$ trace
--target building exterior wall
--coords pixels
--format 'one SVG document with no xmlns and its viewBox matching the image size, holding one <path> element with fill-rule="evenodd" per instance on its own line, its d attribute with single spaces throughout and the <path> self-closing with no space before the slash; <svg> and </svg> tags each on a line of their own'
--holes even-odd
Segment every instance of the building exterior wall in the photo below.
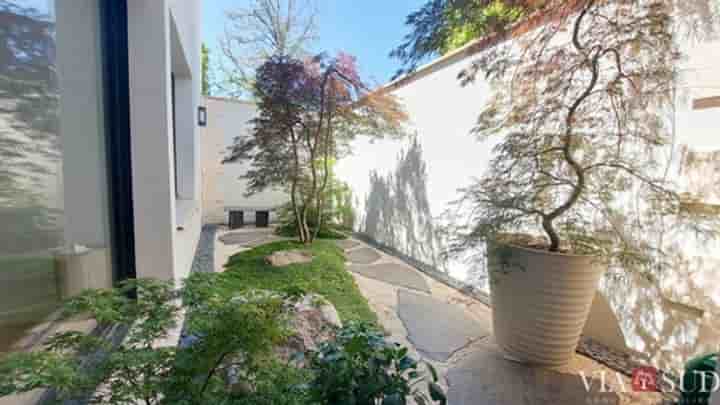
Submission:
<svg viewBox="0 0 720 405">
<path fill-rule="evenodd" d="M 130 157 L 127 152 L 128 126 L 126 19 L 125 1 L 77 0 L 70 1 L 50 0 L 35 2 L 9 0 L 0 5 L 0 107 L 0 184 L 0 353 L 1 358 L 8 352 L 33 350 L 42 344 L 44 338 L 67 329 L 89 332 L 95 325 L 91 320 L 72 320 L 71 326 L 58 319 L 58 311 L 63 301 L 89 288 L 109 288 L 133 275 L 132 226 L 127 227 L 131 202 L 129 188 Z M 35 403 L 47 395 L 38 390 L 25 395 L 0 398 L 0 404 Z"/>
<path fill-rule="evenodd" d="M 474 60 L 473 53 L 462 50 L 457 55 L 439 61 L 410 78 L 388 86 L 403 103 L 410 117 L 409 131 L 414 135 L 402 141 L 358 139 L 353 146 L 353 154 L 337 164 L 337 176 L 348 182 L 357 198 L 356 203 L 358 231 L 413 258 L 432 265 L 458 279 L 486 289 L 485 261 L 443 261 L 440 254 L 444 248 L 439 228 L 451 203 L 461 196 L 458 191 L 486 172 L 494 142 L 479 143 L 470 133 L 490 92 L 489 84 L 482 79 L 464 88 L 457 81 L 458 74 Z M 598 299 L 585 332 L 610 346 L 644 352 L 651 357 L 661 352 L 657 347 L 673 341 L 677 352 L 672 360 L 679 362 L 695 353 L 711 349 L 709 336 L 717 336 L 711 322 L 676 312 L 667 298 L 694 307 L 700 307 L 714 314 L 720 313 L 720 290 L 709 281 L 716 272 L 720 247 L 683 244 L 681 248 L 695 257 L 690 269 L 678 269 L 667 277 L 663 288 L 638 280 L 621 288 L 606 280 L 602 286 L 603 296 Z M 682 79 L 678 95 L 675 117 L 677 146 L 703 153 L 720 151 L 720 138 L 714 135 L 720 108 L 692 110 L 694 99 L 720 95 L 720 77 L 712 69 L 720 55 L 720 41 L 685 47 L 689 57 L 679 66 Z M 693 193 L 704 190 L 717 190 L 720 161 L 716 158 L 703 167 L 704 172 L 687 171 L 676 156 L 671 175 Z M 663 318 L 649 323 L 646 314 L 659 308 Z M 697 335 L 688 335 L 688 328 L 693 329 Z"/>
<path fill-rule="evenodd" d="M 128 0 L 130 86 L 133 180 L 137 276 L 179 281 L 189 273 L 200 230 L 201 216 L 199 146 L 199 130 L 197 124 L 197 108 L 200 101 L 200 36 L 201 0 Z M 175 78 L 175 105 L 172 96 L 173 74 Z"/>
<path fill-rule="evenodd" d="M 224 132 L 219 126 L 213 113 L 218 108 L 217 103 L 214 99 L 205 97 L 205 105 L 208 111 L 208 120 L 207 124 L 201 131 L 202 192 L 203 210 L 202 216 L 203 223 L 218 224 L 225 222 L 224 207 L 219 178 L 222 174 L 223 166 L 222 162 L 225 152 Z"/>
<path fill-rule="evenodd" d="M 202 131 L 203 213 L 203 223 L 227 223 L 228 219 L 227 210 L 232 208 L 246 211 L 245 219 L 246 223 L 254 223 L 254 210 L 265 210 L 277 208 L 287 202 L 289 198 L 284 191 L 277 189 L 269 189 L 251 196 L 246 196 L 247 181 L 241 178 L 249 169 L 249 162 L 221 163 L 229 148 L 237 137 L 249 136 L 252 128 L 250 122 L 255 116 L 257 109 L 253 103 L 230 99 L 207 97 L 206 102 L 208 118 L 207 126 Z M 271 223 L 277 219 L 277 213 L 271 213 Z"/>
<path fill-rule="evenodd" d="M 69 326 L 57 317 L 62 302 L 86 289 L 107 288 L 133 277 L 180 281 L 189 273 L 200 232 L 201 219 L 200 156 L 197 108 L 200 101 L 200 41 L 201 0 L 48 0 L 33 2 L 11 0 L 0 6 L 0 110 L 0 160 L 5 164 L 0 173 L 0 358 L 7 352 L 33 350 L 42 344 L 44 338 L 66 329 L 91 332 L 96 322 L 74 319 Z M 0 398 L 0 404 L 20 404 L 52 401 L 53 391 Z"/>
</svg>

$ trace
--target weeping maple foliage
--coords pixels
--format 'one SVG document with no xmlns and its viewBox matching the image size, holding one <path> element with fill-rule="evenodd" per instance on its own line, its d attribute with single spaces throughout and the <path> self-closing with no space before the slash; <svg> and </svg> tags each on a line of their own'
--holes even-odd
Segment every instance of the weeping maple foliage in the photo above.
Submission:
<svg viewBox="0 0 720 405">
<path fill-rule="evenodd" d="M 249 137 L 237 137 L 224 162 L 248 160 L 252 166 L 245 176 L 249 183 L 248 194 L 253 194 L 271 187 L 283 187 L 288 191 L 301 242 L 310 243 L 316 238 L 323 221 L 324 200 L 322 196 L 327 186 L 331 170 L 329 164 L 349 152 L 351 143 L 358 135 L 377 138 L 390 137 L 398 138 L 404 135 L 403 123 L 407 120 L 407 115 L 395 97 L 382 91 L 373 91 L 360 76 L 355 57 L 342 52 L 333 57 L 322 54 L 306 60 L 283 56 L 275 56 L 267 60 L 257 71 L 254 89 L 258 107 L 258 116 L 252 120 L 254 127 Z M 314 230 L 308 227 L 308 217 L 311 213 L 316 216 Z"/>
<path fill-rule="evenodd" d="M 470 213 L 455 230 L 452 249 L 459 252 L 483 246 L 487 239 L 506 233 L 546 234 L 549 250 L 598 253 L 626 267 L 654 270 L 665 268 L 664 259 L 672 255 L 666 232 L 670 229 L 677 235 L 688 231 L 705 242 L 720 236 L 720 217 L 682 209 L 682 195 L 668 173 L 674 149 L 672 117 L 683 43 L 713 36 L 717 22 L 717 4 L 710 1 L 641 0 L 625 1 L 583 0 L 571 1 L 543 1 L 541 18 L 529 29 L 519 28 L 496 46 L 481 52 L 459 78 L 465 85 L 473 82 L 479 74 L 490 82 L 492 90 L 487 103 L 482 107 L 473 134 L 483 141 L 494 140 L 493 157 L 484 176 L 464 190 L 460 204 L 467 204 Z"/>
</svg>

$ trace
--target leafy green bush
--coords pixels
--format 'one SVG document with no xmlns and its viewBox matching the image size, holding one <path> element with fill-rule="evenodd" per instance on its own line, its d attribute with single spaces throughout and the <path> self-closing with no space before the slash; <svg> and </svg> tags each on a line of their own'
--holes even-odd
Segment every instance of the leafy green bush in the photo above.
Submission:
<svg viewBox="0 0 720 405">
<path fill-rule="evenodd" d="M 71 331 L 56 334 L 39 351 L 8 354 L 0 363 L 0 397 L 40 389 L 55 389 L 58 401 L 77 400 L 100 404 L 191 405 L 209 404 L 228 405 L 335 405 L 339 404 L 382 405 L 406 404 L 406 396 L 413 396 L 419 405 L 446 402 L 434 369 L 428 365 L 432 379 L 426 392 L 414 388 L 426 379 L 419 374 L 419 364 L 407 355 L 407 349 L 385 341 L 382 334 L 368 324 L 351 322 L 337 333 L 337 340 L 324 343 L 317 352 L 308 353 L 309 362 L 307 368 L 298 368 L 280 361 L 272 350 L 289 334 L 284 325 L 286 301 L 303 294 L 304 287 L 285 285 L 286 294 L 249 289 L 231 296 L 224 293 L 223 274 L 205 274 L 189 279 L 180 291 L 175 291 L 170 283 L 148 280 L 127 281 L 116 289 L 87 291 L 67 302 L 62 314 L 66 318 L 88 313 L 101 325 L 127 331 L 124 341 L 116 345 L 100 337 Z M 168 331 L 174 327 L 182 309 L 186 312 L 185 337 L 179 346 L 157 347 L 157 339 L 168 338 Z"/>
<path fill-rule="evenodd" d="M 276 229 L 276 235 L 294 238 L 299 235 L 295 216 L 290 205 L 285 205 L 279 211 L 279 225 Z M 317 238 L 322 239 L 345 239 L 348 237 L 338 231 L 339 226 L 335 225 L 335 215 L 331 210 L 323 213 L 322 227 L 318 232 Z M 314 208 L 308 208 L 307 222 L 311 233 L 317 229 L 317 217 Z"/>
<path fill-rule="evenodd" d="M 233 404 L 242 405 L 318 405 L 320 404 L 311 404 L 307 387 L 307 383 L 310 379 L 311 371 L 304 369 L 292 367 L 276 361 L 266 365 L 264 368 L 257 370 L 254 376 L 253 385 L 253 390 L 244 395 L 241 401 L 232 402 Z"/>
<path fill-rule="evenodd" d="M 87 313 L 102 325 L 129 328 L 126 337 L 119 345 L 113 346 L 109 340 L 75 331 L 59 333 L 52 337 L 40 351 L 8 354 L 0 364 L 0 397 L 33 390 L 54 388 L 60 400 L 89 398 L 90 403 L 115 404 L 203 404 L 244 403 L 246 397 L 268 397 L 277 391 L 268 375 L 265 370 L 274 365 L 271 348 L 285 335 L 280 320 L 282 312 L 282 297 L 264 292 L 250 292 L 229 300 L 215 296 L 204 296 L 203 302 L 195 300 L 199 295 L 189 296 L 183 305 L 187 313 L 186 331 L 193 343 L 179 347 L 156 347 L 157 340 L 167 337 L 169 329 L 175 327 L 181 306 L 177 300 L 178 294 L 169 283 L 149 280 L 126 281 L 119 288 L 110 290 L 90 290 L 68 301 L 63 314 L 65 318 Z M 247 392 L 228 391 L 227 374 L 239 368 L 252 386 Z M 128 298 L 135 293 L 138 299 Z"/>
<path fill-rule="evenodd" d="M 351 323 L 338 332 L 336 341 L 324 343 L 319 351 L 312 354 L 310 368 L 315 374 L 310 386 L 310 393 L 312 400 L 319 404 L 392 405 L 405 405 L 409 396 L 413 397 L 417 404 L 446 404 L 446 398 L 443 390 L 437 383 L 438 379 L 437 374 L 431 365 L 426 363 L 432 379 L 427 384 L 427 393 L 415 387 L 426 379 L 419 372 L 419 363 L 409 356 L 407 348 L 387 342 L 380 332 L 367 325 L 360 323 Z"/>
<path fill-rule="evenodd" d="M 332 210 L 333 223 L 343 230 L 354 230 L 356 213 L 353 202 L 353 193 L 351 188 L 347 182 L 335 181 L 330 192 L 330 198 L 332 202 L 333 212 Z"/>
</svg>

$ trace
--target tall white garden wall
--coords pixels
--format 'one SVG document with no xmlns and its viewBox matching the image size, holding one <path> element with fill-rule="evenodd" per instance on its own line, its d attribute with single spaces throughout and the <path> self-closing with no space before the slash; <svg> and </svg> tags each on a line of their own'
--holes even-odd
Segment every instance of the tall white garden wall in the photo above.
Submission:
<svg viewBox="0 0 720 405">
<path fill-rule="evenodd" d="M 246 212 L 245 217 L 246 223 L 254 223 L 254 210 L 266 210 L 278 207 L 290 200 L 286 193 L 281 190 L 269 189 L 251 196 L 246 196 L 247 180 L 242 178 L 250 166 L 250 162 L 242 162 L 223 164 L 222 162 L 227 153 L 229 147 L 233 145 L 235 138 L 249 136 L 252 129 L 251 122 L 258 111 L 253 103 L 239 100 L 211 97 L 206 97 L 207 125 L 203 130 L 201 145 L 203 181 L 203 223 L 226 224 L 228 220 L 227 209 L 240 209 Z M 271 212 L 271 222 L 277 218 Z"/>
<path fill-rule="evenodd" d="M 439 229 L 444 214 L 459 197 L 458 191 L 485 173 L 493 144 L 478 142 L 470 133 L 489 93 L 488 84 L 481 80 L 467 87 L 460 86 L 456 76 L 474 59 L 467 48 L 420 69 L 415 75 L 391 87 L 404 104 L 410 118 L 409 127 L 414 136 L 402 141 L 373 141 L 358 139 L 353 146 L 353 155 L 339 162 L 337 168 L 338 177 L 350 184 L 356 197 L 357 230 L 377 241 L 475 286 L 486 288 L 484 263 L 480 260 L 444 262 L 440 257 L 444 247 Z M 603 281 L 602 290 L 611 307 L 606 306 L 601 298 L 597 301 L 585 333 L 612 346 L 622 348 L 626 345 L 660 365 L 675 367 L 694 354 L 710 350 L 720 333 L 716 328 L 720 319 L 720 292 L 717 269 L 720 246 L 700 247 L 687 243 L 678 247 L 696 257 L 693 262 L 663 277 L 661 290 L 656 285 L 633 279 Z M 675 114 L 677 152 L 671 174 L 696 196 L 701 190 L 704 201 L 720 203 L 720 137 L 717 132 L 720 115 L 720 102 L 709 97 L 720 96 L 720 76 L 714 68 L 720 61 L 720 41 L 688 48 L 689 58 L 681 67 L 682 82 L 678 92 L 677 110 Z M 692 167 L 687 160 L 701 162 Z"/>
</svg>

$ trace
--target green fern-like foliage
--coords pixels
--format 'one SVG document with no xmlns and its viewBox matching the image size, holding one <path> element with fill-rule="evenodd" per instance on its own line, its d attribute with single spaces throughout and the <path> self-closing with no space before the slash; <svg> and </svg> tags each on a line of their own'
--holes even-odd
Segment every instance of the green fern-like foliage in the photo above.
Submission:
<svg viewBox="0 0 720 405">
<path fill-rule="evenodd" d="M 79 400 L 104 404 L 181 404 L 228 403 L 250 393 L 228 393 L 225 377 L 232 367 L 241 367 L 253 381 L 255 372 L 272 366 L 271 348 L 282 338 L 284 332 L 280 320 L 283 302 L 278 296 L 260 292 L 248 292 L 232 299 L 220 298 L 211 292 L 215 282 L 207 278 L 202 285 L 191 284 L 177 292 L 171 284 L 153 280 L 130 280 L 115 289 L 87 291 L 67 302 L 62 317 L 88 316 L 96 320 L 102 329 L 128 330 L 126 335 L 117 346 L 104 337 L 72 331 L 55 334 L 39 351 L 11 353 L 0 361 L 0 397 L 42 389 L 53 389 L 58 401 Z M 176 325 L 182 308 L 188 313 L 184 331 L 192 338 L 192 344 L 163 346 L 159 344 Z"/>
<path fill-rule="evenodd" d="M 445 404 L 445 395 L 434 370 L 428 365 L 429 376 L 421 374 L 418 363 L 408 355 L 408 349 L 388 342 L 377 329 L 372 312 L 343 267 L 344 259 L 339 249 L 332 242 L 318 241 L 312 245 L 315 261 L 307 267 L 290 265 L 284 269 L 262 267 L 267 251 L 300 246 L 293 242 L 280 242 L 263 246 L 234 256 L 229 269 L 223 273 L 197 273 L 188 278 L 183 288 L 176 290 L 172 284 L 153 280 L 128 281 L 114 289 L 87 291 L 67 302 L 62 317 L 87 316 L 96 320 L 103 330 L 121 331 L 126 336 L 118 342 L 105 336 L 72 331 L 56 334 L 36 351 L 10 354 L 0 358 L 0 398 L 39 389 L 52 389 L 59 404 L 67 400 L 94 404 L 143 405 L 196 405 L 207 404 L 230 405 L 328 405 L 342 403 L 368 404 L 405 404 L 411 396 L 419 404 Z M 294 300 L 309 291 L 320 292 L 335 305 L 348 326 L 335 330 L 337 338 L 324 343 L 318 351 L 299 352 L 309 359 L 307 367 L 298 367 L 293 361 L 283 361 L 276 353 L 277 346 L 285 343 L 292 332 L 288 326 Z M 178 346 L 167 338 L 184 312 L 183 335 Z"/>
</svg>

